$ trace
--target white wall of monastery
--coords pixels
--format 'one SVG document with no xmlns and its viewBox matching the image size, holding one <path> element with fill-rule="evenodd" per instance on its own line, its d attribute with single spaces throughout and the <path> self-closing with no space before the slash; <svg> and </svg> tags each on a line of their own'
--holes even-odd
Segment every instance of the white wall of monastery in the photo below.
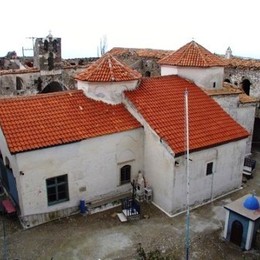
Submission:
<svg viewBox="0 0 260 260">
<path fill-rule="evenodd" d="M 160 140 L 158 136 L 154 133 L 147 127 L 145 130 L 144 143 L 145 141 L 144 152 L 144 174 L 147 184 L 151 186 L 153 190 L 153 202 L 162 209 L 167 212 L 170 212 L 172 208 L 172 196 L 174 189 L 173 177 L 174 165 L 174 158 L 165 147 Z"/>
<path fill-rule="evenodd" d="M 216 96 L 212 96 L 212 97 L 229 115 L 237 122 L 247 130 L 250 134 L 250 135 L 247 140 L 246 151 L 246 155 L 251 154 L 252 140 L 254 128 L 254 124 L 256 109 L 256 105 L 254 104 L 243 104 L 239 102 L 239 96 L 237 95 L 220 95 Z"/>
<path fill-rule="evenodd" d="M 115 82 L 95 82 L 79 81 L 78 79 L 77 84 L 77 89 L 82 89 L 84 92 L 86 96 L 95 100 L 99 100 L 110 104 L 117 104 L 122 103 L 122 98 L 123 92 L 128 90 L 132 90 L 136 88 L 138 83 L 138 80 L 129 81 Z"/>
<path fill-rule="evenodd" d="M 18 168 L 18 171 L 23 171 L 25 175 L 19 176 L 20 184 L 17 191 L 22 195 L 20 202 L 22 216 L 31 214 L 51 212 L 79 205 L 80 200 L 84 199 L 89 202 L 96 199 L 99 199 L 105 196 L 118 195 L 123 192 L 131 191 L 131 184 L 120 185 L 120 168 L 127 164 L 132 165 L 131 179 L 136 178 L 139 170 L 143 171 L 143 128 L 124 132 L 90 139 L 75 143 L 27 152 L 16 155 Z M 46 179 L 65 174 L 68 174 L 69 192 L 69 201 L 49 206 L 47 200 Z"/>
<path fill-rule="evenodd" d="M 234 142 L 233 142 L 212 148 L 194 152 L 190 154 L 190 191 L 190 205 L 197 205 L 240 187 L 242 180 L 242 170 L 244 158 L 246 139 Z M 182 210 L 185 210 L 186 204 L 186 164 L 184 156 L 175 159 L 180 162 L 179 166 L 175 166 L 173 183 L 174 181 L 174 190 L 172 198 L 173 204 L 171 215 Z M 209 175 L 206 175 L 206 168 L 208 162 L 213 162 L 213 174 Z"/>
<path fill-rule="evenodd" d="M 221 88 L 222 86 L 224 74 L 224 68 L 222 67 L 200 68 L 191 67 L 169 66 L 162 65 L 161 68 L 161 75 L 178 75 L 181 77 L 188 79 L 192 81 L 197 85 L 201 87 L 206 87 L 204 88 L 212 89 L 215 82 L 215 87 L 213 88 Z"/>
</svg>

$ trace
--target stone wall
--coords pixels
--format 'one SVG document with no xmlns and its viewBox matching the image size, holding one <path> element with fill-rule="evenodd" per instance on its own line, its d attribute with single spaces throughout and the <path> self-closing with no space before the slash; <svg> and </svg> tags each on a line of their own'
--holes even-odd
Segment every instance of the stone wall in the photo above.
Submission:
<svg viewBox="0 0 260 260">
<path fill-rule="evenodd" d="M 148 58 L 140 57 L 136 55 L 130 56 L 132 55 L 122 54 L 124 55 L 120 55 L 116 56 L 116 58 L 125 64 L 136 70 L 140 73 L 141 73 L 143 77 L 149 77 L 160 76 L 160 67 L 158 63 L 158 59 L 154 58 Z"/>
<path fill-rule="evenodd" d="M 44 91 L 47 86 L 53 82 L 59 83 L 61 90 L 75 89 L 75 84 L 74 75 L 80 72 L 87 67 L 79 67 L 75 66 L 73 67 L 67 68 L 57 71 L 53 71 L 48 73 L 44 73 L 36 69 L 24 71 L 18 70 L 13 70 L 3 71 L 0 74 L 0 96 L 4 97 L 5 96 L 30 95 L 38 93 Z"/>
<path fill-rule="evenodd" d="M 260 99 L 260 70 L 258 70 L 247 68 L 243 69 L 239 68 L 230 68 L 226 67 L 224 71 L 224 77 L 225 81 L 227 78 L 230 82 L 230 83 L 234 84 L 238 86 L 242 86 L 242 82 L 247 79 L 251 83 L 250 88 L 250 96 Z"/>
</svg>

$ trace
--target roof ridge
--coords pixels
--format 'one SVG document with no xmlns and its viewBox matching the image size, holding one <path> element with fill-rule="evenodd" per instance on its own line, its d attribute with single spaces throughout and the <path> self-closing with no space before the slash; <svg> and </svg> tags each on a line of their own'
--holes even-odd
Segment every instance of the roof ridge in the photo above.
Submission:
<svg viewBox="0 0 260 260">
<path fill-rule="evenodd" d="M 83 93 L 83 90 L 79 89 L 75 89 L 73 90 L 67 90 L 55 92 L 46 93 L 42 93 L 34 95 L 22 96 L 11 96 L 0 98 L 0 102 L 5 101 L 10 101 L 10 102 L 14 101 L 27 100 L 40 99 L 52 97 L 65 95 L 69 95 L 73 93 Z"/>
<path fill-rule="evenodd" d="M 208 64 L 206 63 L 208 63 L 206 59 L 206 55 L 205 52 L 203 55 L 202 51 L 202 47 L 204 52 L 206 51 L 207 52 L 209 51 L 202 46 L 197 43 L 196 43 L 198 51 L 199 51 L 201 57 L 204 61 L 204 63 L 207 67 Z M 214 62 L 213 61 L 210 57 L 209 55 L 207 58 L 211 59 L 210 60 L 210 61 Z"/>
<path fill-rule="evenodd" d="M 113 71 L 113 67 L 111 58 L 113 58 L 113 56 L 109 54 L 108 57 L 108 64 L 110 71 L 112 81 L 116 80 L 115 79 L 115 77 Z"/>
<path fill-rule="evenodd" d="M 92 82 L 116 82 L 125 81 L 136 80 L 141 78 L 141 74 L 137 71 L 131 68 L 126 64 L 123 63 L 116 59 L 112 54 L 108 53 L 105 53 L 101 58 L 91 65 L 85 70 L 79 73 L 75 76 L 75 79 Z"/>
</svg>

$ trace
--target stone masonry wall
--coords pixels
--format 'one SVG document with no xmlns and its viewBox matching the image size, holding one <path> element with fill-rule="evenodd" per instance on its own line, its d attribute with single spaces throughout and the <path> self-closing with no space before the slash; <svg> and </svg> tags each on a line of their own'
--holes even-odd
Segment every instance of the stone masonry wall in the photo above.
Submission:
<svg viewBox="0 0 260 260">
<path fill-rule="evenodd" d="M 250 81 L 251 85 L 250 86 L 250 96 L 260 99 L 260 71 L 258 70 L 249 69 L 231 68 L 225 68 L 224 73 L 224 79 L 229 79 L 231 83 L 235 84 L 239 86 L 243 83 L 241 82 L 246 79 Z"/>
</svg>

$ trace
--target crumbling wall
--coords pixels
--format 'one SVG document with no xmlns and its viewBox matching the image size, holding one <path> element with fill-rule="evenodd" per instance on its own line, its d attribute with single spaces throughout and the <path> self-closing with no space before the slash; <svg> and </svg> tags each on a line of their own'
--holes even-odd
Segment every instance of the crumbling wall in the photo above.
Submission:
<svg viewBox="0 0 260 260">
<path fill-rule="evenodd" d="M 260 99 L 260 70 L 253 69 L 247 68 L 242 68 L 226 67 L 224 70 L 224 80 L 229 80 L 230 82 L 231 83 L 241 87 L 242 85 L 243 80 L 247 79 L 251 83 L 250 86 L 250 96 Z"/>
</svg>

